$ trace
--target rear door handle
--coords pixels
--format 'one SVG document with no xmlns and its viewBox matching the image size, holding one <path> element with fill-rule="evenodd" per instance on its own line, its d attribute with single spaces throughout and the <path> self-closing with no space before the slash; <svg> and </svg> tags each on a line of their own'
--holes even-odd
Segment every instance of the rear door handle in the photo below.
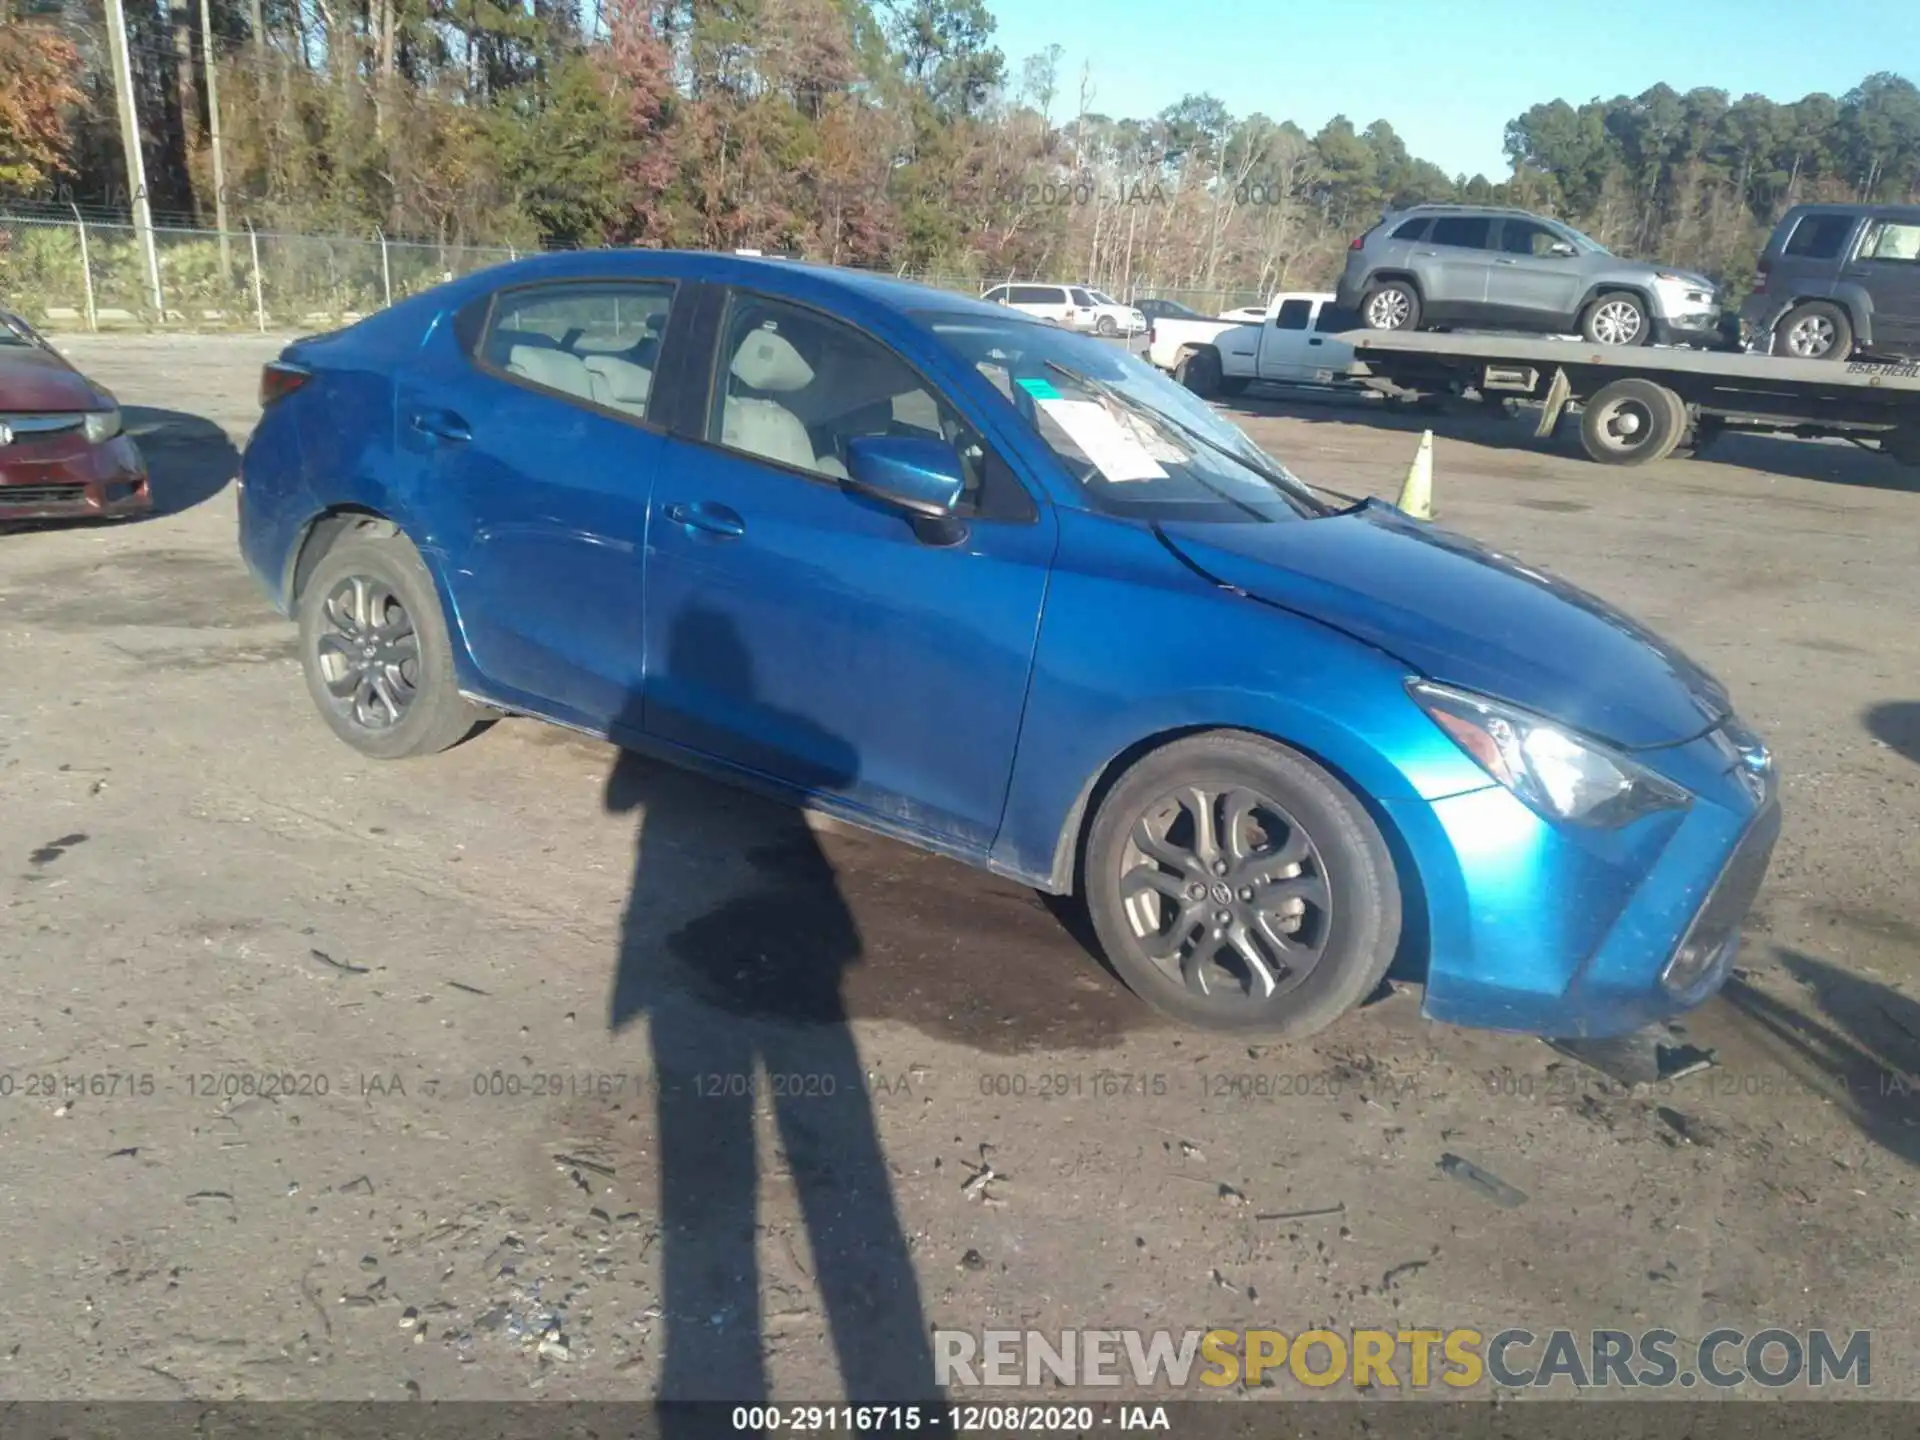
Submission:
<svg viewBox="0 0 1920 1440">
<path fill-rule="evenodd" d="M 412 418 L 412 427 L 420 433 L 451 442 L 465 442 L 471 438 L 471 432 L 465 421 L 459 416 L 447 411 L 424 411 L 415 413 Z"/>
<path fill-rule="evenodd" d="M 745 532 L 744 522 L 737 513 L 724 506 L 675 502 L 666 507 L 665 516 L 671 522 L 693 530 L 698 530 L 724 538 L 740 538 Z"/>
</svg>

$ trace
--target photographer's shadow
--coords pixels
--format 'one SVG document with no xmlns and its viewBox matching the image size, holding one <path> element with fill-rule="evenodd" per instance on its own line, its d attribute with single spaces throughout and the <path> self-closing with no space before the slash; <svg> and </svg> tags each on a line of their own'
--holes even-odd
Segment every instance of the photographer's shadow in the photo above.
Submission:
<svg viewBox="0 0 1920 1440">
<path fill-rule="evenodd" d="M 609 1014 L 614 1031 L 646 1016 L 656 1078 L 665 1347 L 659 1398 L 753 1404 L 767 1397 L 757 1240 L 759 1179 L 754 1120 L 759 1098 L 771 1107 L 797 1196 L 847 1398 L 852 1403 L 938 1399 L 919 1287 L 895 1205 L 864 1074 L 842 994 L 843 973 L 861 957 L 861 938 L 825 854 L 799 814 L 731 794 L 667 766 L 623 750 L 606 784 L 605 807 L 642 817 Z M 728 695 L 753 694 L 752 662 L 730 618 L 712 609 L 691 609 L 675 623 L 666 660 L 669 673 L 696 671 Z M 850 785 L 860 767 L 853 746 L 798 717 L 781 716 L 782 732 L 808 736 L 803 750 L 821 759 L 813 783 L 832 790 Z M 755 882 L 714 902 L 714 874 L 736 859 L 728 832 L 750 831 Z M 626 734 L 642 728 L 637 700 L 623 720 Z"/>
</svg>

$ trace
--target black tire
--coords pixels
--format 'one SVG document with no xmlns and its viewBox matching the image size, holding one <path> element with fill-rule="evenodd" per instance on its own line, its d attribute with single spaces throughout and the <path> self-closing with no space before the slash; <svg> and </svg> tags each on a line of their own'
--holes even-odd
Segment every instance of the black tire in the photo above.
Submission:
<svg viewBox="0 0 1920 1440">
<path fill-rule="evenodd" d="M 1095 328 L 1098 335 L 1111 338 L 1119 334 L 1119 326 L 1112 316 L 1103 314 L 1097 318 Z"/>
<path fill-rule="evenodd" d="M 1245 393 L 1250 383 L 1250 378 L 1241 376 L 1229 377 L 1224 376 L 1218 381 L 1217 390 L 1220 395 L 1228 397 L 1235 397 Z"/>
<path fill-rule="evenodd" d="M 1580 334 L 1590 343 L 1623 348 L 1643 347 L 1651 342 L 1653 325 L 1646 302 L 1637 295 L 1626 291 L 1615 291 L 1598 295 L 1581 315 Z"/>
<path fill-rule="evenodd" d="M 1091 830 L 1083 870 L 1083 891 L 1092 924 L 1107 957 L 1128 987 L 1159 1011 L 1198 1028 L 1300 1038 L 1325 1028 L 1376 990 L 1391 963 L 1402 929 L 1402 897 L 1388 847 L 1364 807 L 1320 765 L 1283 745 L 1242 732 L 1220 731 L 1174 742 L 1137 761 L 1101 802 Z M 1183 935 L 1215 958 L 1169 967 L 1151 957 L 1147 945 Z M 1284 936 L 1299 946 L 1290 970 L 1273 938 L 1285 929 L 1271 917 L 1299 900 L 1297 926 Z M 1224 874 L 1203 861 L 1195 815 L 1210 812 L 1215 854 Z M 1184 835 L 1192 863 L 1172 866 L 1140 848 L 1143 835 L 1163 854 L 1179 849 Z M 1178 894 L 1178 912 L 1143 898 L 1148 889 L 1166 897 L 1169 884 Z M 1237 949 L 1241 936 L 1253 947 L 1272 983 Z M 1219 915 L 1230 915 L 1229 940 L 1214 938 Z M 1301 855 L 1295 874 L 1263 875 L 1264 870 L 1293 869 L 1289 855 Z M 1207 797 L 1203 802 L 1175 800 L 1184 791 Z M 1241 795 L 1257 797 L 1257 807 L 1235 802 Z M 1216 961 L 1226 949 L 1233 952 L 1226 967 Z M 1203 987 L 1188 974 L 1209 977 Z M 1276 886 L 1289 891 L 1275 902 Z"/>
<path fill-rule="evenodd" d="M 1600 463 L 1627 466 L 1651 463 L 1671 455 L 1686 435 L 1688 419 L 1685 405 L 1675 393 L 1655 383 L 1639 378 L 1626 378 L 1609 383 L 1584 404 L 1580 420 L 1582 445 L 1589 457 Z"/>
<path fill-rule="evenodd" d="M 318 562 L 296 602 L 302 664 L 310 694 L 323 719 L 338 737 L 365 755 L 381 759 L 401 759 L 437 753 L 461 741 L 491 715 L 459 695 L 446 622 L 433 581 L 413 545 L 398 533 L 361 529 L 344 534 Z M 363 642 L 390 645 L 388 663 L 370 667 L 365 687 L 342 696 L 329 689 L 330 680 L 344 683 L 365 658 L 352 652 Z M 386 639 L 368 629 L 367 619 L 384 617 Z M 371 679 L 372 668 L 380 669 L 384 692 Z M 384 714 L 394 717 L 381 724 L 368 723 Z"/>
<path fill-rule="evenodd" d="M 1717 416 L 1704 416 L 1695 422 L 1685 442 L 1690 458 L 1701 458 L 1726 432 L 1725 420 Z"/>
<path fill-rule="evenodd" d="M 1221 365 L 1217 352 L 1209 348 L 1186 351 L 1175 364 L 1174 379 L 1201 398 L 1211 398 L 1219 391 L 1222 380 Z"/>
<path fill-rule="evenodd" d="M 1367 329 L 1389 331 L 1414 331 L 1420 328 L 1422 306 L 1418 291 L 1408 282 L 1397 280 L 1380 281 L 1368 289 L 1361 301 L 1360 315 L 1363 326 Z"/>
<path fill-rule="evenodd" d="M 1828 301 L 1809 301 L 1796 306 L 1785 314 L 1774 327 L 1769 345 L 1770 353 L 1785 358 L 1837 361 L 1849 360 L 1854 350 L 1855 334 L 1851 318 L 1843 307 Z"/>
</svg>

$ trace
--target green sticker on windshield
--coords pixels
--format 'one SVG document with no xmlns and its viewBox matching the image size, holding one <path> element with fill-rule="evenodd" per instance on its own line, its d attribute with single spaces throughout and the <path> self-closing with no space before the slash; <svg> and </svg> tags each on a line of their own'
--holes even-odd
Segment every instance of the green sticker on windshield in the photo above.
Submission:
<svg viewBox="0 0 1920 1440">
<path fill-rule="evenodd" d="M 1048 381 L 1042 378 L 1021 378 L 1016 383 L 1037 400 L 1057 400 L 1063 398 L 1058 389 Z"/>
</svg>

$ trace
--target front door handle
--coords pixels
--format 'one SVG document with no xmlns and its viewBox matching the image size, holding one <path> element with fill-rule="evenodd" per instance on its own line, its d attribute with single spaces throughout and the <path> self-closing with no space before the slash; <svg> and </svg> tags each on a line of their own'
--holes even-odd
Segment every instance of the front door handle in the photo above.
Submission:
<svg viewBox="0 0 1920 1440">
<path fill-rule="evenodd" d="M 1512 266 L 1517 264 L 1517 260 L 1503 258 L 1496 260 L 1496 264 L 1507 266 Z"/>
<path fill-rule="evenodd" d="M 1323 338 L 1319 337 L 1311 337 L 1307 342 L 1309 346 L 1321 346 L 1323 343 Z"/>
<path fill-rule="evenodd" d="M 698 530 L 724 538 L 739 538 L 745 534 L 744 520 L 727 507 L 702 503 L 686 503 L 674 502 L 666 507 L 665 516 L 671 522 L 692 530 Z"/>
<path fill-rule="evenodd" d="M 425 411 L 415 413 L 412 418 L 412 427 L 418 432 L 439 439 L 454 442 L 465 442 L 471 438 L 471 432 L 465 421 L 459 416 L 447 411 Z"/>
</svg>

